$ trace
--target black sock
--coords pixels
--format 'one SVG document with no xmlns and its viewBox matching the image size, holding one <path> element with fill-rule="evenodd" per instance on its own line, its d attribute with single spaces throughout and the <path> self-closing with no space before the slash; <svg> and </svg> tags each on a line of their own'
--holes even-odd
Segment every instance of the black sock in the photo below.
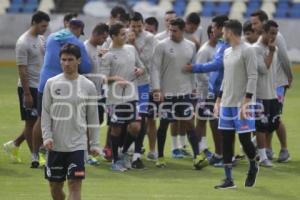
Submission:
<svg viewBox="0 0 300 200">
<path fill-rule="evenodd" d="M 167 132 L 169 123 L 170 122 L 164 119 L 161 119 L 160 121 L 160 125 L 157 131 L 157 139 L 158 153 L 158 157 L 163 157 L 164 155 L 164 149 L 166 137 Z"/>
<path fill-rule="evenodd" d="M 191 131 L 187 131 L 188 139 L 192 147 L 193 152 L 194 156 L 195 159 L 196 157 L 199 153 L 198 139 L 196 135 L 194 130 L 189 130 Z"/>
<path fill-rule="evenodd" d="M 131 134 L 127 132 L 124 143 L 123 147 L 122 152 L 123 153 L 127 152 L 132 143 L 137 139 L 131 135 Z"/>
<path fill-rule="evenodd" d="M 112 147 L 113 157 L 113 162 L 116 163 L 114 162 L 118 161 L 119 157 L 118 159 L 118 150 L 119 146 L 120 138 L 119 136 L 115 136 L 111 135 L 110 139 L 111 138 Z"/>
<path fill-rule="evenodd" d="M 255 160 L 256 153 L 254 145 L 251 140 L 251 132 L 247 133 L 244 133 L 239 135 L 239 139 L 241 144 L 242 144 L 243 149 L 249 160 Z"/>
<path fill-rule="evenodd" d="M 141 129 L 138 136 L 137 137 L 135 141 L 135 153 L 141 153 L 141 150 L 143 146 L 143 143 L 146 131 L 146 119 L 143 115 L 141 123 Z"/>
</svg>

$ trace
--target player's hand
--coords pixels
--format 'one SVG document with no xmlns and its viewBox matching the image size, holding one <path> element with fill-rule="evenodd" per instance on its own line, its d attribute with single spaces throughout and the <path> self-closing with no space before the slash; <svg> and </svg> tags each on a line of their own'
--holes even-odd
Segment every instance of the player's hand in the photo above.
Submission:
<svg viewBox="0 0 300 200">
<path fill-rule="evenodd" d="M 244 98 L 243 102 L 242 103 L 240 115 L 240 119 L 243 120 L 244 120 L 250 117 L 250 113 L 248 109 L 249 108 L 249 104 L 251 100 L 252 99 L 247 98 Z"/>
<path fill-rule="evenodd" d="M 129 83 L 127 80 L 119 80 L 114 83 L 116 84 L 120 87 L 122 88 L 126 88 Z"/>
<path fill-rule="evenodd" d="M 100 49 L 98 53 L 98 56 L 101 57 L 105 55 L 108 51 L 108 49 Z"/>
<path fill-rule="evenodd" d="M 25 108 L 29 108 L 28 109 L 33 107 L 33 99 L 31 94 L 24 94 L 24 101 L 23 99 L 24 102 L 23 103 Z"/>
<path fill-rule="evenodd" d="M 187 64 L 183 67 L 182 71 L 186 73 L 191 73 L 193 68 L 192 64 Z"/>
<path fill-rule="evenodd" d="M 271 52 L 275 52 L 276 48 L 276 46 L 274 42 L 275 41 L 269 41 L 268 46 L 268 47 L 270 51 Z"/>
<path fill-rule="evenodd" d="M 100 153 L 99 149 L 93 148 L 90 149 L 90 154 L 95 157 L 99 155 Z"/>
<path fill-rule="evenodd" d="M 137 68 L 136 66 L 134 73 L 136 77 L 141 77 L 139 76 L 143 75 L 145 70 L 141 68 Z"/>
<path fill-rule="evenodd" d="M 51 139 L 47 139 L 44 143 L 44 145 L 46 149 L 46 150 L 51 151 L 53 148 L 53 140 Z"/>
<path fill-rule="evenodd" d="M 214 111 L 214 116 L 215 118 L 219 118 L 220 110 L 220 100 L 219 97 L 216 101 L 216 104 L 215 102 L 213 113 Z"/>
<path fill-rule="evenodd" d="M 153 90 L 153 100 L 156 102 L 162 102 L 163 100 L 162 94 L 160 90 Z"/>
<path fill-rule="evenodd" d="M 290 89 L 292 86 L 293 79 L 289 79 L 288 82 L 287 88 Z"/>
</svg>

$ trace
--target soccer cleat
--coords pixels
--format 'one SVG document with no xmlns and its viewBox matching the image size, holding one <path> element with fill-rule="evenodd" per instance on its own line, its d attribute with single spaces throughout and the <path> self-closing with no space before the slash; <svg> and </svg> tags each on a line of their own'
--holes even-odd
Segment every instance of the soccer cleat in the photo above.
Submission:
<svg viewBox="0 0 300 200">
<path fill-rule="evenodd" d="M 280 150 L 279 156 L 277 160 L 277 162 L 284 163 L 290 161 L 288 160 L 292 160 L 291 159 L 290 155 L 287 149 L 284 149 Z"/>
<path fill-rule="evenodd" d="M 156 161 L 157 160 L 157 156 L 155 152 L 149 152 L 146 157 L 147 160 L 150 161 Z"/>
<path fill-rule="evenodd" d="M 218 162 L 213 164 L 214 167 L 219 167 L 220 168 L 224 167 L 224 164 L 223 159 Z M 233 164 L 233 163 L 232 162 L 232 164 Z"/>
<path fill-rule="evenodd" d="M 120 160 L 116 161 L 118 162 L 112 163 L 112 165 L 111 169 L 114 171 L 116 171 L 123 172 L 127 170 L 123 165 L 123 162 Z"/>
<path fill-rule="evenodd" d="M 145 169 L 145 166 L 140 158 L 138 158 L 138 159 L 132 162 L 132 168 L 137 169 Z"/>
<path fill-rule="evenodd" d="M 184 157 L 184 156 L 180 150 L 181 149 L 176 149 L 172 150 L 172 158 L 179 159 Z"/>
<path fill-rule="evenodd" d="M 10 141 L 8 142 L 4 144 L 3 143 L 3 148 L 4 150 L 9 156 L 12 161 L 16 163 L 21 163 L 22 161 L 19 155 L 19 147 L 16 147 L 13 141 Z"/>
<path fill-rule="evenodd" d="M 207 149 L 204 149 L 204 153 L 208 160 L 210 160 L 212 158 L 213 154 L 212 152 Z"/>
<path fill-rule="evenodd" d="M 100 161 L 99 158 L 95 157 L 91 155 L 88 155 L 87 163 L 90 165 L 95 166 L 99 166 L 100 165 Z"/>
<path fill-rule="evenodd" d="M 246 157 L 245 155 L 241 155 L 237 154 L 235 157 L 235 160 L 238 161 L 244 160 Z"/>
<path fill-rule="evenodd" d="M 181 148 L 179 149 L 181 153 L 184 157 L 192 157 L 192 154 L 188 151 L 186 147 Z"/>
<path fill-rule="evenodd" d="M 268 168 L 273 167 L 273 165 L 271 161 L 267 159 L 264 160 L 259 162 L 259 165 L 263 167 L 267 167 Z"/>
<path fill-rule="evenodd" d="M 214 155 L 210 158 L 212 159 L 209 159 L 209 163 L 210 165 L 214 165 L 215 163 L 219 163 L 224 160 L 223 159 L 222 157 L 220 158 L 219 158 Z"/>
<path fill-rule="evenodd" d="M 266 148 L 266 153 L 267 157 L 269 160 L 273 160 L 273 156 L 274 154 L 272 149 L 268 148 Z"/>
<path fill-rule="evenodd" d="M 45 154 L 40 152 L 39 155 L 39 160 L 38 161 L 40 166 L 45 166 L 46 162 L 46 155 Z"/>
<path fill-rule="evenodd" d="M 165 168 L 167 166 L 164 158 L 163 157 L 159 157 L 161 158 L 158 158 L 156 163 L 156 167 L 161 168 Z"/>
<path fill-rule="evenodd" d="M 216 189 L 235 189 L 236 187 L 236 186 L 233 181 L 234 180 L 230 179 L 227 178 L 223 180 L 223 184 L 222 182 L 221 184 L 214 187 Z"/>
<path fill-rule="evenodd" d="M 112 149 L 108 147 L 105 147 L 103 150 L 104 158 L 108 161 L 112 161 Z"/>
<path fill-rule="evenodd" d="M 246 180 L 245 181 L 245 187 L 254 187 L 256 182 L 257 175 L 259 171 L 259 166 L 257 165 L 256 164 L 255 168 L 251 169 L 249 169 Z"/>
<path fill-rule="evenodd" d="M 194 169 L 199 170 L 200 170 L 209 164 L 208 163 L 206 156 L 205 156 L 204 152 L 202 152 L 198 155 L 197 155 L 193 162 Z"/>
<path fill-rule="evenodd" d="M 39 158 L 38 154 L 32 154 L 31 168 L 38 168 L 39 166 Z"/>
<path fill-rule="evenodd" d="M 121 160 L 122 162 L 124 167 L 127 169 L 131 169 L 132 168 L 131 164 L 131 160 L 129 154 L 128 153 L 124 153 L 123 155 L 122 153 Z"/>
</svg>

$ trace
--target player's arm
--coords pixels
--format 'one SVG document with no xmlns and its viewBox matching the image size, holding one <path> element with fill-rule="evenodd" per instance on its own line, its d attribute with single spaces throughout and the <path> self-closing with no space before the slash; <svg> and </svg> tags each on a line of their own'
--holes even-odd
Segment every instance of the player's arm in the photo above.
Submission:
<svg viewBox="0 0 300 200">
<path fill-rule="evenodd" d="M 28 51 L 27 47 L 24 44 L 18 43 L 16 45 L 16 60 L 18 68 L 18 71 L 20 79 L 21 84 L 24 92 L 24 98 L 23 103 L 26 109 L 27 108 L 31 108 L 33 105 L 33 99 L 30 90 L 28 76 L 27 70 L 28 58 Z"/>
<path fill-rule="evenodd" d="M 145 72 L 145 67 L 141 60 L 139 55 L 136 49 L 134 49 L 135 57 L 135 65 L 136 67 L 135 72 L 134 72 L 136 77 L 138 77 L 144 74 Z"/>
<path fill-rule="evenodd" d="M 95 86 L 92 84 L 91 83 L 89 90 L 89 96 L 87 106 L 87 110 L 86 108 L 87 114 L 86 112 L 87 120 L 87 125 L 89 137 L 90 151 L 93 156 L 99 155 L 100 151 L 99 142 L 99 121 L 97 105 L 97 92 Z"/>
<path fill-rule="evenodd" d="M 51 82 L 49 81 L 47 81 L 43 92 L 42 109 L 41 121 L 41 125 L 42 133 L 43 143 L 47 150 L 51 150 L 53 147 L 53 142 L 52 123 L 51 109 L 52 105 L 51 88 Z"/>
<path fill-rule="evenodd" d="M 151 66 L 150 76 L 154 100 L 157 101 L 161 101 L 162 99 L 160 87 L 160 79 L 161 73 L 160 75 L 161 68 L 163 61 L 163 47 L 162 43 L 157 43 L 159 44 L 155 47 L 153 57 L 152 68 Z"/>
</svg>

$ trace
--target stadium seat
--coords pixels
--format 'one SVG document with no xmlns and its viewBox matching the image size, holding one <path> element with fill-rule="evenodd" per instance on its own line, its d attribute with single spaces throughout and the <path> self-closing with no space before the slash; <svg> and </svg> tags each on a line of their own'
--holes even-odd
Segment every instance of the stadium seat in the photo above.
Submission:
<svg viewBox="0 0 300 200">
<path fill-rule="evenodd" d="M 54 4 L 53 0 L 41 0 L 39 6 L 39 8 L 38 9 L 45 12 L 50 13 L 52 9 L 53 10 L 55 8 L 55 4 Z"/>
<path fill-rule="evenodd" d="M 171 10 L 173 9 L 173 5 L 172 5 L 171 1 L 165 0 L 161 0 L 159 4 L 159 7 L 164 10 L 166 11 Z"/>
<path fill-rule="evenodd" d="M 0 5 L 0 15 L 2 15 L 6 13 L 6 8 L 8 8 L 10 4 L 10 1 L 8 0 L 3 0 L 1 4 Z"/>
<path fill-rule="evenodd" d="M 178 17 L 179 16 L 183 16 L 184 14 L 184 13 L 186 6 L 186 1 L 184 0 L 177 0 L 174 2 L 173 9 L 176 13 Z"/>
<path fill-rule="evenodd" d="M 158 4 L 158 0 L 147 0 L 150 4 L 157 5 Z"/>
<path fill-rule="evenodd" d="M 196 1 L 189 1 L 189 3 L 187 5 L 186 11 L 185 15 L 187 15 L 192 12 L 195 12 L 200 13 L 202 10 L 202 4 L 198 1 L 194 0 Z"/>
</svg>

